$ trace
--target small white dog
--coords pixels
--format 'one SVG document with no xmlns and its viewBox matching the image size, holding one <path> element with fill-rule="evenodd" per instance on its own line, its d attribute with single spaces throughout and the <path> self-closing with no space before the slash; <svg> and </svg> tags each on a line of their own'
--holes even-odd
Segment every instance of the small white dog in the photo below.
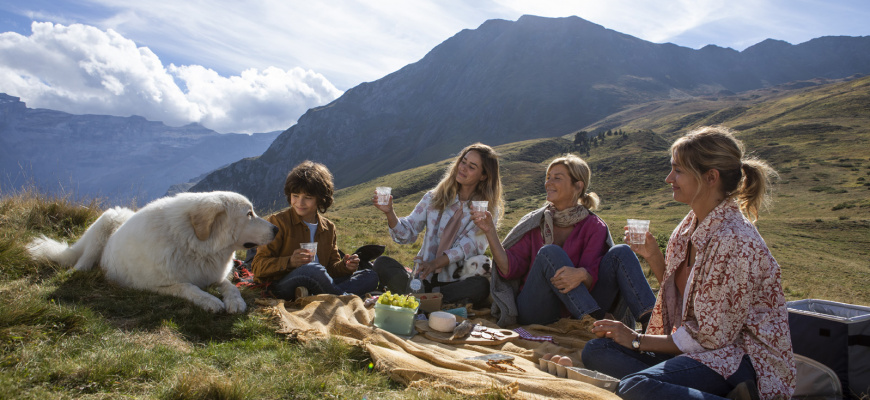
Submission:
<svg viewBox="0 0 870 400">
<path fill-rule="evenodd" d="M 73 246 L 41 236 L 27 245 L 32 258 L 50 260 L 77 270 L 90 270 L 98 261 L 108 279 L 122 286 L 144 289 L 184 298 L 208 311 L 237 313 L 246 311 L 246 304 L 239 291 L 228 279 L 235 251 L 269 243 L 275 238 L 278 228 L 255 214 L 251 202 L 242 195 L 231 192 L 212 192 L 208 193 L 183 193 L 155 200 L 136 212 L 122 207 L 115 207 L 104 212 Z M 216 284 L 224 302 L 202 289 Z"/>
<path fill-rule="evenodd" d="M 492 263 L 491 259 L 484 255 L 477 255 L 464 260 L 461 264 L 457 263 L 453 263 L 451 264 L 439 273 L 439 282 L 446 282 L 466 279 L 473 276 L 485 276 L 490 270 Z"/>
</svg>

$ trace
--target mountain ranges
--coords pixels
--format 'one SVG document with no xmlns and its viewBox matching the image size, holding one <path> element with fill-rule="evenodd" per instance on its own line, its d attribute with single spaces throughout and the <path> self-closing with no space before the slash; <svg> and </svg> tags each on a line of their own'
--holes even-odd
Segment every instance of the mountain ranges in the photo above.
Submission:
<svg viewBox="0 0 870 400">
<path fill-rule="evenodd" d="M 252 134 L 220 134 L 195 123 L 175 128 L 139 116 L 121 117 L 98 115 L 75 115 L 53 110 L 28 108 L 18 97 L 0 93 L 0 172 L 0 192 L 7 193 L 33 186 L 42 193 L 64 196 L 69 195 L 79 198 L 100 198 L 110 204 L 140 205 L 173 191 L 185 190 L 194 184 L 190 180 L 240 159 L 261 154 L 280 132 Z"/>
<path fill-rule="evenodd" d="M 821 37 L 796 45 L 769 39 L 741 51 L 709 45 L 700 49 L 648 42 L 575 17 L 551 18 L 524 16 L 515 21 L 491 20 L 472 30 L 463 30 L 434 48 L 420 60 L 382 78 L 353 87 L 331 103 L 310 109 L 284 132 L 252 135 L 219 134 L 196 124 L 173 128 L 140 117 L 76 116 L 49 110 L 29 109 L 15 97 L 0 94 L 0 191 L 24 186 L 29 178 L 53 192 L 105 195 L 112 199 L 148 200 L 170 191 L 232 190 L 248 196 L 258 208 L 272 210 L 286 206 L 282 185 L 288 170 L 306 158 L 326 164 L 334 174 L 337 188 L 349 187 L 388 174 L 444 160 L 474 141 L 497 145 L 531 139 L 563 136 L 577 131 L 609 129 L 608 117 L 658 101 L 721 98 L 789 83 L 799 88 L 801 81 L 844 79 L 870 73 L 870 37 Z"/>
<path fill-rule="evenodd" d="M 495 145 L 536 138 L 562 136 L 578 130 L 630 106 L 663 99 L 692 99 L 701 96 L 727 96 L 749 90 L 815 78 L 838 79 L 870 72 L 870 37 L 822 37 L 796 45 L 769 39 L 741 51 L 709 45 L 697 50 L 666 43 L 656 44 L 608 29 L 577 17 L 551 18 L 524 16 L 515 21 L 489 20 L 474 30 L 463 30 L 434 48 L 424 58 L 378 80 L 360 84 L 327 105 L 310 109 L 291 127 L 282 133 L 261 156 L 244 159 L 210 173 L 190 189 L 194 191 L 233 190 L 249 196 L 259 208 L 275 209 L 286 205 L 282 189 L 285 175 L 297 163 L 309 159 L 325 163 L 334 174 L 337 187 L 347 187 L 383 175 L 448 158 L 470 143 L 478 142 Z"/>
</svg>

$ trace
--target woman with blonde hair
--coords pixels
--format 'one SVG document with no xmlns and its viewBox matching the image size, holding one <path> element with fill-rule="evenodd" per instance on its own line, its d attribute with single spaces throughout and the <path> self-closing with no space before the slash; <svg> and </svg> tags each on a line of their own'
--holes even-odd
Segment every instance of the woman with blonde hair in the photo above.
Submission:
<svg viewBox="0 0 870 400">
<path fill-rule="evenodd" d="M 505 326 L 515 324 L 549 324 L 563 317 L 581 318 L 588 314 L 600 319 L 623 301 L 629 308 L 618 318 L 645 322 L 654 304 L 655 298 L 644 276 L 637 258 L 627 245 L 614 246 L 606 224 L 590 211 L 597 208 L 600 201 L 596 193 L 587 191 L 591 181 L 591 172 L 586 162 L 576 155 L 570 154 L 553 160 L 548 166 L 544 186 L 547 194 L 545 206 L 524 216 L 501 243 L 498 238 L 493 220 L 488 212 L 474 213 L 475 221 L 484 232 L 497 267 L 492 275 L 493 315 L 499 318 L 498 325 Z"/>
<path fill-rule="evenodd" d="M 774 170 L 761 160 L 745 159 L 743 146 L 726 127 L 702 127 L 687 133 L 671 146 L 671 171 L 665 181 L 671 185 L 674 200 L 691 206 L 691 210 L 671 234 L 665 258 L 647 233 L 647 243 L 631 247 L 647 260 L 662 286 L 646 334 L 639 334 L 617 321 L 596 321 L 593 330 L 600 338 L 587 343 L 582 354 L 585 366 L 622 379 L 616 392 L 623 398 L 671 398 L 714 399 L 723 396 L 734 399 L 759 399 L 790 398 L 795 386 L 795 371 L 786 307 L 779 267 L 754 225 L 760 209 L 767 199 Z"/>
<path fill-rule="evenodd" d="M 480 143 L 476 143 L 463 148 L 435 188 L 425 194 L 409 216 L 398 218 L 393 209 L 392 195 L 387 205 L 380 205 L 374 196 L 373 204 L 386 215 L 391 236 L 397 244 L 412 244 L 425 229 L 423 244 L 416 257 L 419 264 L 417 275 L 423 279 L 428 291 L 438 286 L 445 303 L 459 303 L 470 302 L 479 306 L 489 296 L 489 283 L 485 277 L 477 276 L 458 281 L 453 277 L 441 272 L 452 263 L 457 263 L 476 255 L 482 255 L 486 251 L 487 241 L 471 219 L 471 201 L 488 201 L 497 219 L 503 212 L 504 204 L 499 169 L 498 155 L 492 147 Z M 392 258 L 381 256 L 374 261 L 374 268 L 380 276 L 382 285 L 393 292 L 404 293 L 408 292 L 407 283 L 411 278 L 402 265 Z"/>
</svg>

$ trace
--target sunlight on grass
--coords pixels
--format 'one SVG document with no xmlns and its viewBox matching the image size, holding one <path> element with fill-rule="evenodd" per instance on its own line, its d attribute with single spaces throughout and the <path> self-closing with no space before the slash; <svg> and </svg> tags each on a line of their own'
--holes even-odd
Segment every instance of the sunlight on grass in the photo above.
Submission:
<svg viewBox="0 0 870 400">
<path fill-rule="evenodd" d="M 0 398 L 161 398 L 166 399 L 361 398 L 360 394 L 378 398 L 463 398 L 442 389 L 408 390 L 368 367 L 372 360 L 364 350 L 337 340 L 329 340 L 305 344 L 289 341 L 277 333 L 271 315 L 254 306 L 244 315 L 211 314 L 181 299 L 120 287 L 107 281 L 98 268 L 85 272 L 62 269 L 50 263 L 31 261 L 24 248 L 25 242 L 39 233 L 74 241 L 101 212 L 95 201 L 85 205 L 72 204 L 63 199 L 45 198 L 26 192 L 0 200 L 0 286 L 0 394 Z M 351 246 L 365 243 L 378 235 L 363 232 L 347 242 Z M 241 292 L 250 305 L 263 293 L 244 287 Z"/>
<path fill-rule="evenodd" d="M 107 281 L 98 267 L 90 271 L 73 271 L 30 259 L 25 250 L 26 242 L 41 234 L 73 243 L 105 208 L 100 200 L 79 203 L 26 190 L 0 198 L 0 398 L 126 398 L 200 399 L 319 398 L 467 399 L 443 387 L 418 385 L 408 389 L 368 365 L 374 362 L 363 349 L 334 339 L 303 344 L 278 335 L 271 316 L 254 302 L 263 292 L 247 288 L 241 290 L 250 310 L 242 315 L 210 314 L 182 299 L 120 287 Z M 799 97 L 760 93 L 757 101 L 730 95 L 699 102 L 661 102 L 654 112 L 628 109 L 607 120 L 608 129 L 618 125 L 627 134 L 608 137 L 583 155 L 594 171 L 590 189 L 602 197 L 602 207 L 596 213 L 607 223 L 615 243 L 622 243 L 622 230 L 627 218 L 651 219 L 651 230 L 663 250 L 671 233 L 690 209 L 674 201 L 666 183 L 669 143 L 687 129 L 700 124 L 719 122 L 742 129 L 741 136 L 752 153 L 770 162 L 781 174 L 772 210 L 763 211 L 757 227 L 782 269 L 783 287 L 788 300 L 814 298 L 870 306 L 870 183 L 870 162 L 866 148 L 870 124 L 863 107 L 870 77 L 820 88 L 818 94 Z M 374 186 L 393 186 L 395 209 L 400 217 L 409 214 L 425 192 L 435 186 L 449 159 L 339 190 L 328 216 L 337 224 L 339 248 L 348 253 L 365 244 L 385 244 L 386 254 L 409 266 L 421 243 L 400 246 L 390 239 L 385 216 L 371 205 Z M 522 216 L 544 204 L 543 177 L 548 160 L 574 149 L 573 134 L 560 138 L 538 139 L 499 146 L 507 209 L 497 231 L 502 239 Z M 513 396 L 494 387 L 471 398 L 502 399 Z M 601 126 L 582 128 L 593 132 Z"/>
</svg>

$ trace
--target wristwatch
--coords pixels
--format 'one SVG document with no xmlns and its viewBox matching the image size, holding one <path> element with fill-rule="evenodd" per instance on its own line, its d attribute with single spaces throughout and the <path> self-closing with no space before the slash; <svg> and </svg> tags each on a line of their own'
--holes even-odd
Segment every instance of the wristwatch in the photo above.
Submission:
<svg viewBox="0 0 870 400">
<path fill-rule="evenodd" d="M 640 351 L 640 345 L 641 337 L 644 335 L 640 334 L 637 334 L 631 343 L 633 349 L 637 351 Z"/>
</svg>

